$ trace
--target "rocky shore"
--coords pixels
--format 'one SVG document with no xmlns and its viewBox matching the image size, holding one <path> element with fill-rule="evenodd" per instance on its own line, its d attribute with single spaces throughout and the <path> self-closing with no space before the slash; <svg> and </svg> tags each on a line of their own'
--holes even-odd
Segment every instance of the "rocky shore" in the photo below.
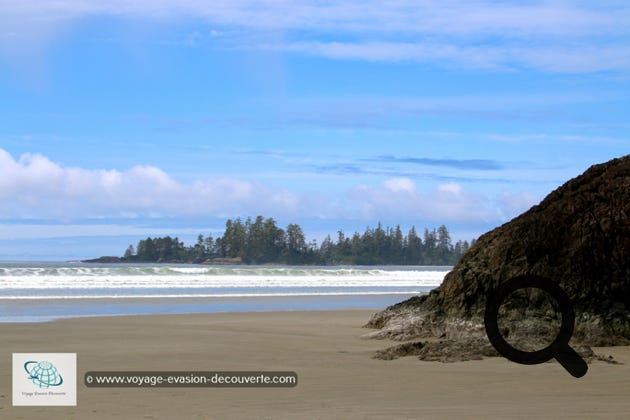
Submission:
<svg viewBox="0 0 630 420">
<path fill-rule="evenodd" d="M 575 330 L 571 344 L 587 361 L 596 357 L 588 346 L 630 345 L 630 155 L 588 168 L 583 174 L 569 181 L 548 195 L 542 202 L 511 221 L 483 235 L 445 278 L 441 286 L 428 295 L 415 297 L 390 307 L 372 317 L 365 326 L 376 330 L 365 336 L 376 339 L 388 338 L 406 343 L 378 352 L 375 357 L 389 359 L 413 354 L 423 360 L 438 360 L 445 361 L 468 360 L 497 354 L 486 338 L 483 320 L 487 297 L 511 277 L 526 274 L 538 275 L 557 283 L 571 299 L 576 315 Z M 543 300 L 530 291 L 529 302 L 534 302 L 526 316 L 507 315 L 503 321 L 503 334 L 513 346 L 525 351 L 540 349 L 552 341 L 558 331 L 554 326 L 554 312 L 545 307 Z M 506 307 L 518 307 L 511 297 L 506 302 Z"/>
</svg>

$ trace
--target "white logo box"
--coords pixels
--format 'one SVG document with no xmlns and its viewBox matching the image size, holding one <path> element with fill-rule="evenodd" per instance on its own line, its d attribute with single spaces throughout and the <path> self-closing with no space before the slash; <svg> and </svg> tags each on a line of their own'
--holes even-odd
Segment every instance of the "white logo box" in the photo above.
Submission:
<svg viewBox="0 0 630 420">
<path fill-rule="evenodd" d="M 76 353 L 13 353 L 12 368 L 13 406 L 76 406 L 77 385 L 76 362 Z"/>
</svg>

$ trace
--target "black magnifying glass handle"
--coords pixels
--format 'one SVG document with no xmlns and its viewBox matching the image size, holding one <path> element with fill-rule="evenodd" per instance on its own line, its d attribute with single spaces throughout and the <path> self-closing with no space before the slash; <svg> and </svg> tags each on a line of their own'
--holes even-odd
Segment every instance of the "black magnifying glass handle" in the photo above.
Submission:
<svg viewBox="0 0 630 420">
<path fill-rule="evenodd" d="M 588 370 L 588 366 L 584 359 L 572 348 L 568 344 L 560 347 L 554 355 L 555 359 L 573 376 L 577 378 L 581 378 L 586 374 Z"/>
</svg>

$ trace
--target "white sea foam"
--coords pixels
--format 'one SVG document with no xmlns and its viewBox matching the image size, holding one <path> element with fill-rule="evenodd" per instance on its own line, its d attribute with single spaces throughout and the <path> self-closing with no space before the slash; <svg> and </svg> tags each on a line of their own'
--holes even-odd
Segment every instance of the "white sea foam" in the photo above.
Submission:
<svg viewBox="0 0 630 420">
<path fill-rule="evenodd" d="M 302 296 L 335 296 L 417 294 L 440 285 L 449 268 L 443 267 L 394 268 L 390 267 L 276 267 L 247 266 L 225 267 L 146 265 L 77 266 L 45 264 L 41 266 L 24 266 L 8 265 L 0 266 L 0 300 L 8 301 L 56 299 L 65 299 L 162 298 L 206 298 L 223 297 L 228 298 Z"/>
<path fill-rule="evenodd" d="M 273 275 L 260 276 L 232 275 L 215 276 L 211 275 L 201 275 L 191 276 L 181 275 L 109 276 L 36 276 L 20 276 L 0 277 L 0 289 L 106 289 L 110 288 L 125 289 L 148 288 L 230 288 L 241 287 L 254 288 L 287 287 L 406 287 L 423 286 L 438 286 L 444 278 L 445 272 L 405 272 L 385 272 L 380 275 L 363 276 L 359 275 L 346 276 L 328 275 L 323 274 L 299 277 L 289 277 Z"/>
<path fill-rule="evenodd" d="M 429 267 L 420 267 L 416 269 L 405 268 L 401 270 L 363 267 L 359 268 L 337 267 L 333 268 L 313 267 L 277 267 L 243 266 L 233 267 L 210 266 L 206 267 L 202 266 L 197 267 L 158 265 L 142 265 L 132 266 L 123 264 L 107 266 L 80 266 L 76 267 L 66 266 L 0 266 L 0 278 L 9 277 L 26 277 L 37 276 L 52 277 L 59 276 L 64 277 L 87 276 L 167 276 L 178 275 L 197 276 L 201 275 L 216 276 L 272 276 L 295 277 L 332 276 L 336 277 L 355 276 L 370 277 L 374 276 L 379 277 L 386 276 L 395 277 L 432 272 L 445 273 L 445 267 L 437 267 L 433 270 Z"/>
</svg>

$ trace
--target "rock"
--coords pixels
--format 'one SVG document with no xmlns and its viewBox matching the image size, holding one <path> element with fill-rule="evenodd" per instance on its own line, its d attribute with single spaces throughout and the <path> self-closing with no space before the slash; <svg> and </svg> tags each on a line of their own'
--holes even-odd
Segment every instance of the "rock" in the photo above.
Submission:
<svg viewBox="0 0 630 420">
<path fill-rule="evenodd" d="M 117 263 L 124 262 L 124 260 L 118 257 L 114 256 L 104 256 L 94 259 L 83 260 L 80 262 L 87 263 Z"/>
<path fill-rule="evenodd" d="M 419 360 L 429 361 L 452 362 L 472 360 L 480 360 L 483 356 L 490 357 L 499 355 L 488 341 L 481 338 L 466 338 L 468 339 L 454 340 L 428 341 L 407 343 L 395 346 L 375 352 L 374 359 L 391 360 L 401 357 L 408 356 L 417 356 Z"/>
<path fill-rule="evenodd" d="M 387 349 L 377 351 L 372 358 L 386 360 L 391 360 L 406 356 L 415 355 L 419 355 L 422 349 L 425 345 L 425 342 L 411 342 L 387 348 Z"/>
<path fill-rule="evenodd" d="M 243 263 L 242 259 L 239 257 L 235 258 L 215 258 L 202 262 L 202 264 L 211 265 L 239 265 Z"/>
<path fill-rule="evenodd" d="M 517 275 L 532 274 L 544 277 L 558 284 L 566 292 L 573 303 L 576 316 L 574 339 L 576 345 L 593 346 L 625 345 L 630 343 L 630 155 L 588 168 L 583 174 L 569 181 L 548 195 L 542 202 L 511 221 L 481 236 L 446 277 L 441 286 L 427 295 L 413 298 L 390 307 L 372 317 L 365 327 L 379 329 L 367 337 L 401 340 L 434 337 L 450 340 L 486 339 L 483 319 L 487 296 L 495 291 L 500 284 Z M 534 335 L 533 341 L 548 340 L 549 331 L 539 328 L 537 322 L 544 323 L 546 315 L 542 312 L 529 316 L 528 325 L 512 323 L 510 333 L 514 332 L 517 341 Z"/>
</svg>

